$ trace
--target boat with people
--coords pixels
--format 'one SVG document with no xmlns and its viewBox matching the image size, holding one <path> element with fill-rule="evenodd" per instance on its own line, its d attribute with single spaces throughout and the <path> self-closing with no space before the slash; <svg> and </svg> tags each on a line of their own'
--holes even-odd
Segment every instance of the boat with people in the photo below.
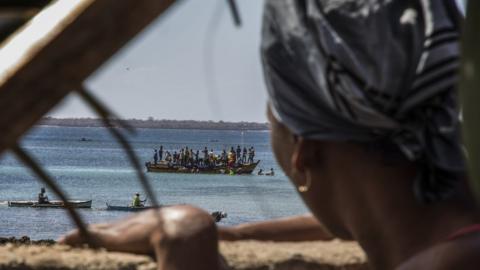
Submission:
<svg viewBox="0 0 480 270">
<path fill-rule="evenodd" d="M 8 206 L 11 207 L 23 207 L 44 208 L 66 208 L 64 201 L 54 200 L 42 203 L 40 203 L 37 201 L 32 201 L 25 200 L 21 201 L 8 201 Z M 69 200 L 68 203 L 74 208 L 91 208 L 92 202 L 92 200 Z"/>
<path fill-rule="evenodd" d="M 163 162 L 155 164 L 148 162 L 145 165 L 148 173 L 149 172 L 178 173 L 190 173 L 213 174 L 252 174 L 252 173 L 260 162 L 260 160 L 256 161 L 256 162 L 248 164 L 242 164 L 235 166 L 230 167 L 225 165 L 219 165 L 204 167 L 195 167 L 183 166 L 178 164 L 174 164 L 166 162 Z"/>
<path fill-rule="evenodd" d="M 107 210 L 112 211 L 129 211 L 133 212 L 145 210 L 153 208 L 150 206 L 134 206 L 130 205 L 126 206 L 117 206 L 106 203 L 107 209 Z"/>
<path fill-rule="evenodd" d="M 49 200 L 44 187 L 42 187 L 38 195 L 38 199 L 36 200 L 9 201 L 8 202 L 8 207 L 24 207 L 45 208 L 66 208 L 67 206 L 64 201 L 58 200 Z M 74 208 L 91 208 L 92 200 L 68 200 L 69 205 Z"/>
<path fill-rule="evenodd" d="M 186 147 L 178 151 L 174 151 L 164 150 L 162 145 L 158 150 L 154 148 L 153 162 L 149 161 L 145 163 L 147 172 L 180 173 L 222 174 L 228 174 L 232 175 L 241 174 L 251 174 L 260 162 L 260 160 L 255 161 L 255 150 L 253 146 L 248 148 L 245 147 L 241 148 L 239 144 L 236 149 L 232 146 L 228 152 L 224 148 L 218 155 L 211 148 L 210 152 L 206 146 L 202 151 L 190 149 Z"/>
</svg>

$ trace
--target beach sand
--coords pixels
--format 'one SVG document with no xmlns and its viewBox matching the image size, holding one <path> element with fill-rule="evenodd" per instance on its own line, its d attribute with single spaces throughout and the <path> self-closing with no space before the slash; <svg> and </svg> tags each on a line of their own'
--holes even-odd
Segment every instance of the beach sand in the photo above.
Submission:
<svg viewBox="0 0 480 270">
<path fill-rule="evenodd" d="M 367 270 L 366 259 L 365 255 L 356 243 L 335 240 L 326 242 L 275 243 L 251 241 L 229 242 L 220 242 L 220 249 L 228 264 L 234 270 L 321 270 L 325 269 L 332 270 L 338 269 L 347 270 Z M 156 264 L 150 257 L 114 252 L 108 252 L 104 250 L 79 249 L 61 245 L 37 245 L 13 244 L 9 243 L 0 247 L 0 269 L 25 270 L 35 269 L 70 270 L 108 270 L 112 269 L 127 270 L 151 270 L 156 269 Z"/>
</svg>

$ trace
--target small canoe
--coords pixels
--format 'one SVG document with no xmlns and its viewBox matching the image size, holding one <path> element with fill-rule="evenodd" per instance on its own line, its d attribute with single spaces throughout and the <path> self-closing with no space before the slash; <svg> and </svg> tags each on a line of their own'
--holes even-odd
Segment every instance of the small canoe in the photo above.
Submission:
<svg viewBox="0 0 480 270">
<path fill-rule="evenodd" d="M 107 208 L 107 210 L 118 211 L 131 211 L 133 212 L 140 211 L 152 208 L 151 206 L 133 207 L 135 206 L 118 206 L 110 205 L 107 203 L 106 202 Z"/>
<path fill-rule="evenodd" d="M 45 208 L 65 208 L 65 204 L 61 201 L 51 201 L 48 203 L 40 204 L 36 201 L 8 201 L 8 206 L 11 207 L 24 207 Z M 75 208 L 91 208 L 92 200 L 72 200 L 68 202 Z"/>
<path fill-rule="evenodd" d="M 237 175 L 244 174 L 252 174 L 252 173 L 260 162 L 260 159 L 257 162 L 251 163 L 235 165 L 234 167 L 229 167 L 225 165 L 219 165 L 211 167 L 201 167 L 189 168 L 184 166 L 172 164 L 167 163 L 163 161 L 159 163 L 155 164 L 148 162 L 145 164 L 147 172 L 166 173 L 177 173 L 200 174 L 233 174 Z"/>
</svg>

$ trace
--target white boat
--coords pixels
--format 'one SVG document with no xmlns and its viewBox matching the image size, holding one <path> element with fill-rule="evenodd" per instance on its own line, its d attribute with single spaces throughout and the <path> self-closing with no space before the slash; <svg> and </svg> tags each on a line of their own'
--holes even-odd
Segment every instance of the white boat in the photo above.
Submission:
<svg viewBox="0 0 480 270">
<path fill-rule="evenodd" d="M 49 203 L 38 203 L 38 201 L 8 201 L 8 206 L 11 207 L 25 207 L 46 208 L 66 208 L 66 207 L 63 201 L 57 201 L 49 201 Z M 75 208 L 91 208 L 92 200 L 69 200 L 70 205 Z"/>
</svg>

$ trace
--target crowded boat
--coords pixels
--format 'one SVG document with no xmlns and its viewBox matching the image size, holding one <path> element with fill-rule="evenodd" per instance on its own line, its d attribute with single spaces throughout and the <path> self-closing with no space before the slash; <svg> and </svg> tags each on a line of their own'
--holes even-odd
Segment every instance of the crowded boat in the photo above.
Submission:
<svg viewBox="0 0 480 270">
<path fill-rule="evenodd" d="M 158 150 L 154 148 L 153 162 L 146 162 L 146 167 L 148 172 L 171 172 L 194 173 L 209 173 L 232 174 L 251 174 L 260 161 L 255 161 L 255 148 L 252 146 L 248 148 L 237 145 L 236 149 L 232 146 L 229 150 L 224 149 L 221 151 L 217 152 L 205 146 L 203 150 L 195 150 L 187 146 L 177 151 L 164 150 L 162 145 Z"/>
</svg>

